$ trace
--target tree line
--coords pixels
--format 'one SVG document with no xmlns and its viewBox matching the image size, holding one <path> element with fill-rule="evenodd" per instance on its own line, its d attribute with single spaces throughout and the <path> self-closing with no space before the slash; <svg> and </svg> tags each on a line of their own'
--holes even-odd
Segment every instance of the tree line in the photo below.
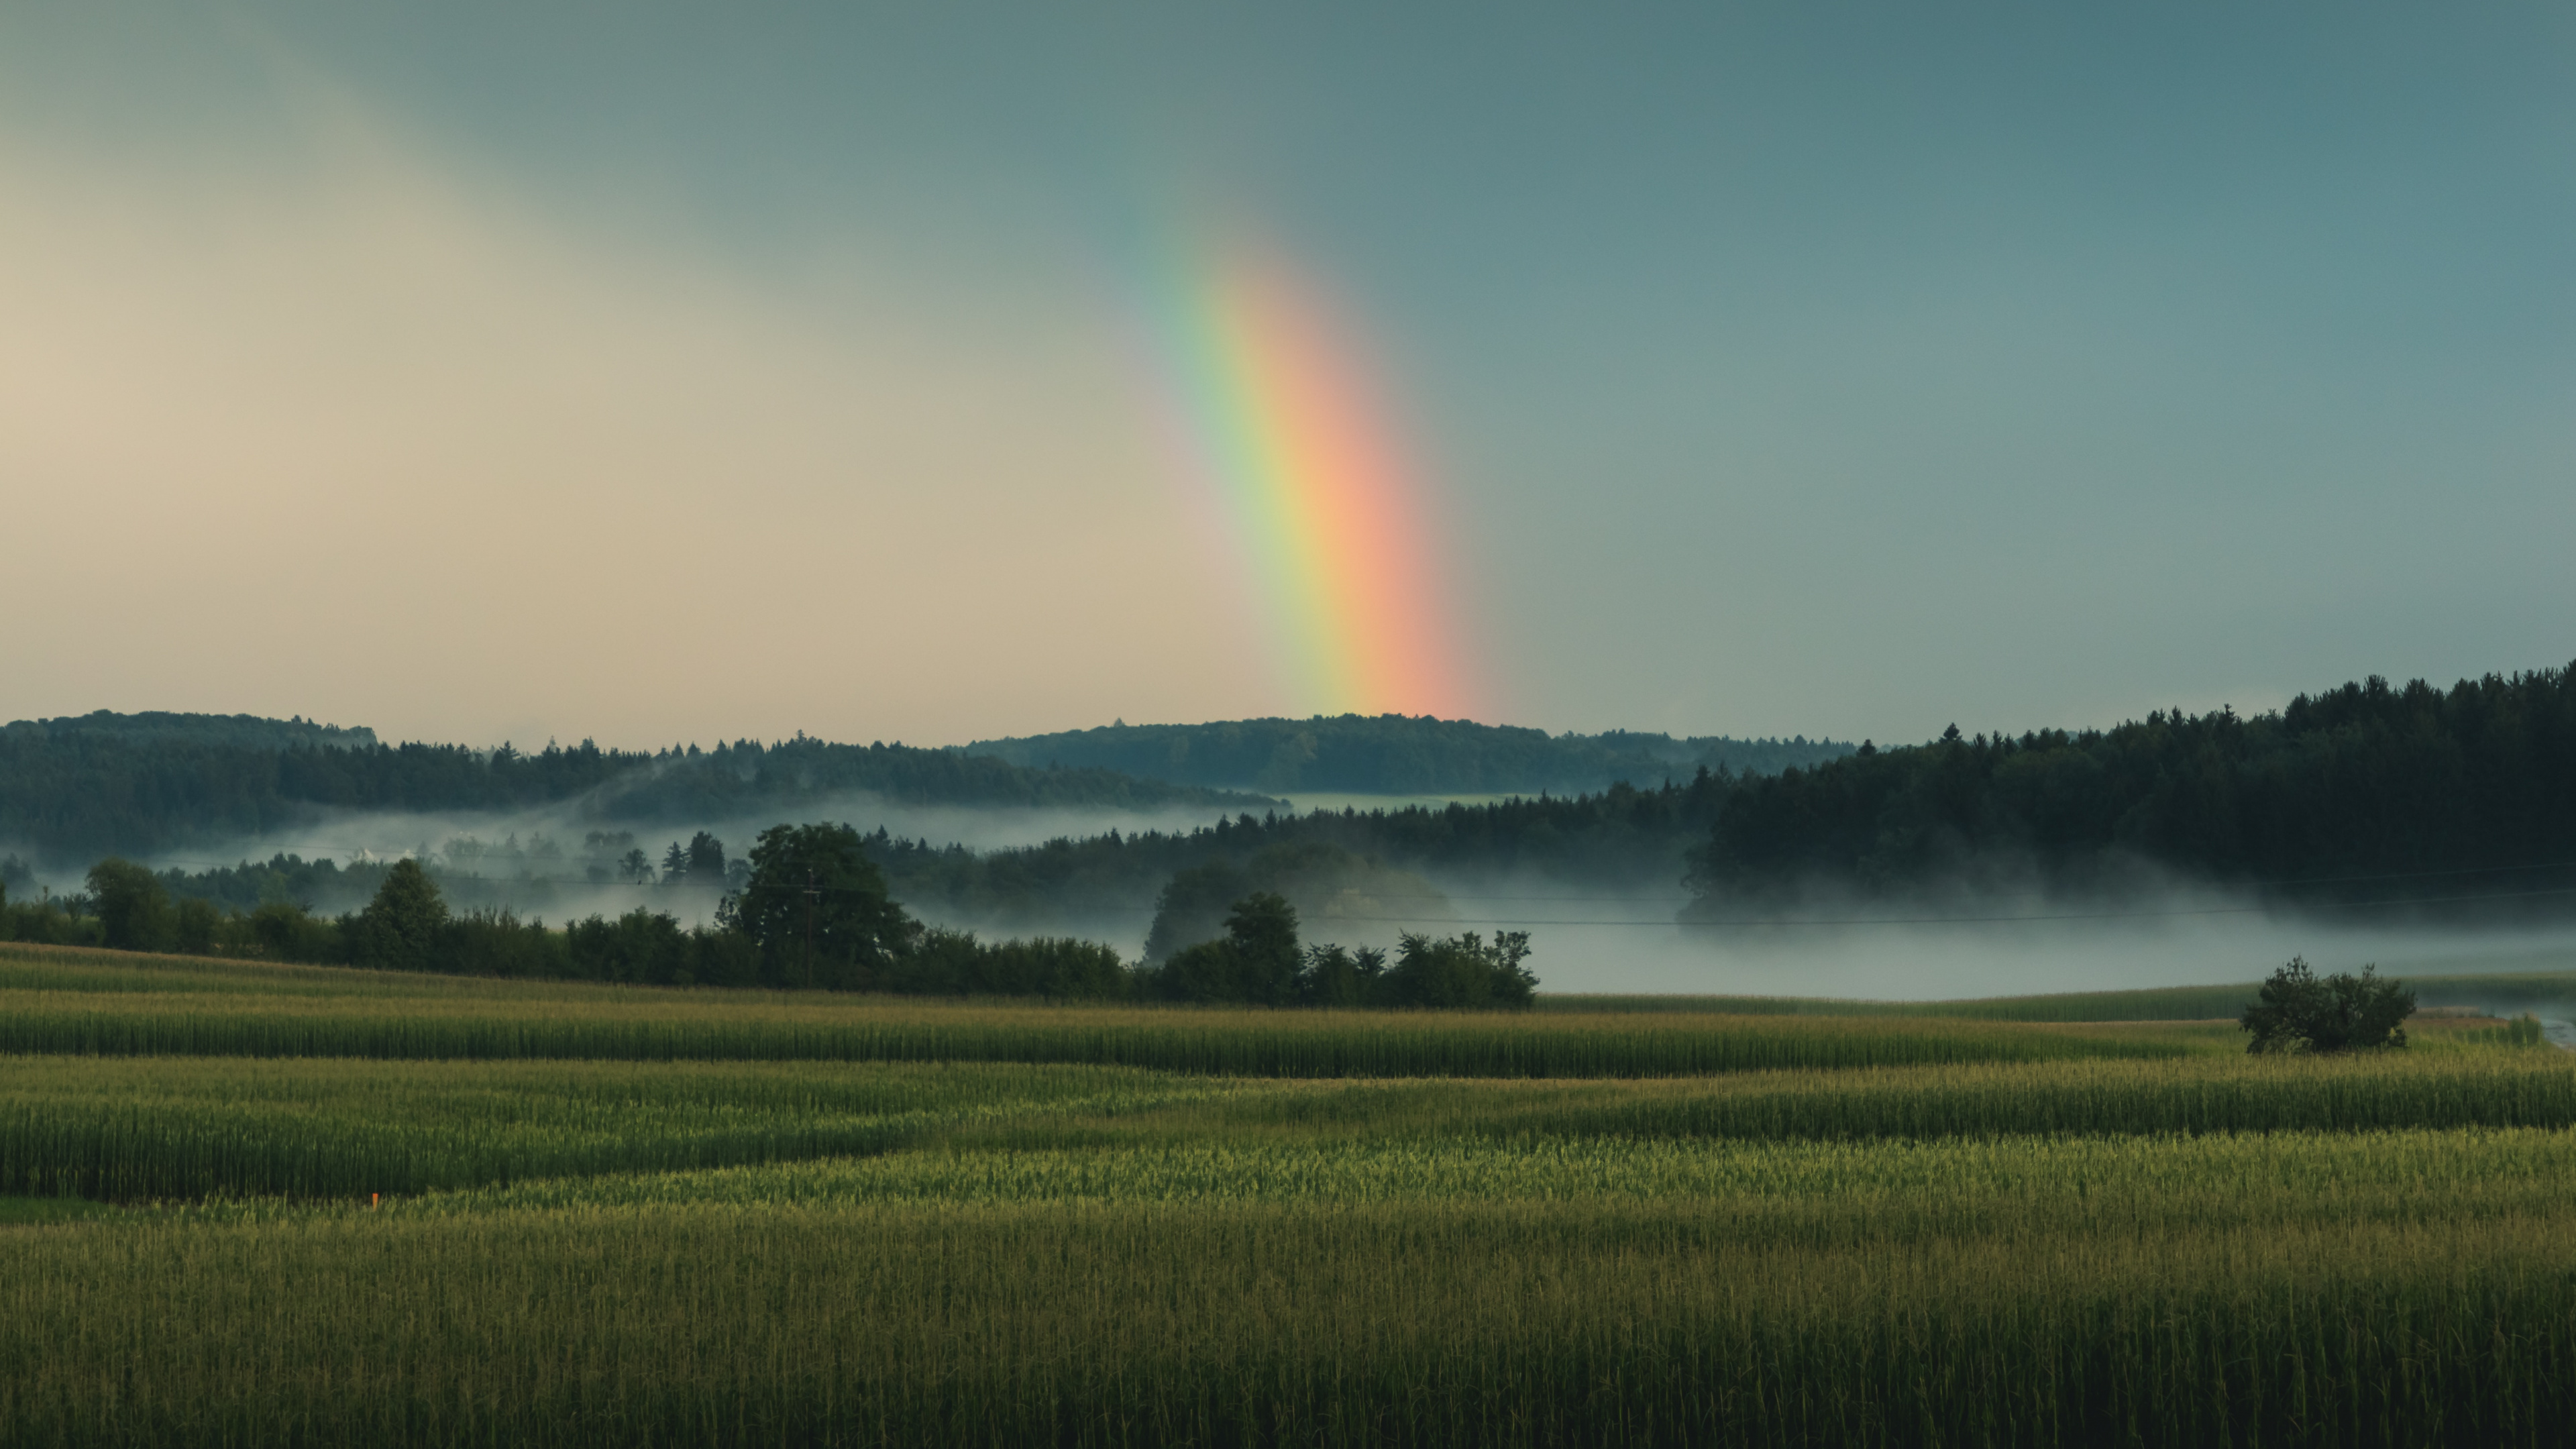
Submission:
<svg viewBox="0 0 2576 1449">
<path fill-rule="evenodd" d="M 2106 730 L 1962 734 L 1955 726 L 1927 745 L 1881 750 L 1867 743 L 1851 757 L 1773 777 L 1736 779 L 1688 863 L 1705 914 L 1820 883 L 1884 896 L 2019 880 L 2066 892 L 2118 886 L 2141 862 L 2196 880 L 2250 888 L 2285 904 L 2327 906 L 2456 896 L 2463 908 L 2550 901 L 2576 878 L 2576 669 L 2550 669 L 2461 681 L 2445 691 L 2418 680 L 2398 688 L 2376 676 L 2260 713 L 2160 711 Z"/>
<path fill-rule="evenodd" d="M 409 812 L 518 810 L 582 800 L 584 810 L 607 821 L 709 820 L 861 790 L 901 803 L 1144 809 L 1181 805 L 1221 809 L 1264 802 L 1256 797 L 1124 776 L 1112 771 L 1030 769 L 996 758 L 892 744 L 846 745 L 805 737 L 766 744 L 745 739 L 707 749 L 682 744 L 651 752 L 602 749 L 590 740 L 526 754 L 506 743 L 493 750 L 424 743 L 382 744 L 369 732 L 231 716 L 100 714 L 0 726 L 0 840 L 31 848 L 41 860 L 61 863 L 167 852 L 180 846 L 285 830 L 324 809 Z"/>
<path fill-rule="evenodd" d="M 1745 740 L 1618 731 L 1587 736 L 1424 716 L 1347 714 L 1304 719 L 1268 718 L 1189 725 L 1124 725 L 974 742 L 963 749 L 1022 765 L 1100 768 L 1147 779 L 1278 792 L 1310 791 L 1395 794 L 1596 792 L 1616 782 L 1644 783 L 1689 776 L 1699 770 L 1767 774 L 1836 758 L 1853 750 L 1850 744 L 1805 738 Z"/>
<path fill-rule="evenodd" d="M 204 895 L 174 895 L 167 881 L 144 866 L 112 856 L 92 866 L 80 897 L 11 903 L 0 885 L 0 939 L 450 974 L 631 983 L 887 992 L 896 994 L 1334 1006 L 1527 1007 L 1536 979 L 1523 967 L 1528 937 L 1406 937 L 1393 965 L 1383 952 L 1299 944 L 1295 908 L 1276 894 L 1257 893 L 1236 904 L 1220 935 L 1177 952 L 1170 962 L 1128 964 L 1108 945 L 1061 936 L 995 942 L 914 919 L 892 895 L 863 838 L 848 825 L 813 824 L 762 831 L 710 927 L 682 926 L 671 913 L 641 906 L 612 919 L 596 914 L 556 930 L 504 908 L 453 911 L 429 869 L 408 857 L 384 865 L 367 906 L 332 918 L 274 897 L 247 911 L 226 910 Z"/>
<path fill-rule="evenodd" d="M 1165 890 L 1184 872 L 1204 872 L 1178 925 L 1157 930 L 1150 960 L 1203 938 L 1234 900 L 1261 889 L 1285 895 L 1318 919 L 1316 880 L 1400 890 L 1395 879 L 1522 878 L 1623 895 L 1691 891 L 1684 920 L 1729 919 L 1814 888 L 1874 899 L 2000 886 L 2066 893 L 2117 891 L 2166 875 L 2251 889 L 2283 904 L 2329 907 L 2458 895 L 2460 910 L 2558 905 L 2576 876 L 2576 684 L 2566 668 L 2462 681 L 2448 690 L 2371 678 L 2260 713 L 2162 711 L 2105 730 L 1960 733 L 1905 748 L 1865 744 L 1849 755 L 1768 775 L 1701 768 L 1685 780 L 1476 804 L 1293 814 L 1241 811 L 1186 831 L 1116 832 L 985 851 L 874 832 L 859 845 L 894 893 L 934 918 L 1011 932 L 1073 926 L 1122 937 L 1169 914 Z M 239 910 L 265 899 L 363 899 L 383 867 L 280 860 L 167 880 L 174 894 L 208 894 Z M 542 898 L 543 882 L 481 880 L 447 862 L 440 881 L 471 908 Z M 846 759 L 853 748 L 805 742 L 759 753 L 780 788 L 841 775 L 798 776 L 797 761 Z M 664 758 L 654 768 L 677 779 L 702 769 L 737 778 L 752 746 Z M 611 862 L 593 847 L 583 871 L 635 884 L 657 873 L 649 855 L 631 845 Z M 587 766 L 515 756 L 499 769 L 574 776 Z M 1069 782 L 1080 772 L 1027 770 L 1024 775 Z M 950 752 L 909 751 L 957 765 L 971 758 Z M 676 862 L 667 850 L 657 871 L 666 883 Z M 990 758 L 976 768 L 1022 770 Z"/>
</svg>

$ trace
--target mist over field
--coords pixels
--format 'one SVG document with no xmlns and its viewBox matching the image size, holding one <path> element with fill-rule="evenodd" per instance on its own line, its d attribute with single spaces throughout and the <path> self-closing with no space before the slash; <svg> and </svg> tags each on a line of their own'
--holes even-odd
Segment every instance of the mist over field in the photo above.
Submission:
<svg viewBox="0 0 2576 1449">
<path fill-rule="evenodd" d="M 1781 928 L 1712 934 L 1665 925 L 1528 927 L 1537 947 L 1532 960 L 1548 991 L 1936 1000 L 2240 983 L 2259 980 L 2296 954 L 2321 971 L 2357 971 L 2367 963 L 2420 984 L 2426 1004 L 2447 1004 L 2436 984 L 2442 975 L 2510 971 L 2563 971 L 2576 966 L 2576 929 L 2369 928 L 2261 914 L 2140 921 Z"/>
<path fill-rule="evenodd" d="M 444 874 L 472 874 L 489 883 L 496 899 L 552 920 L 648 905 L 690 923 L 710 921 L 720 892 L 711 886 L 636 885 L 619 879 L 617 861 L 628 849 L 640 849 L 658 871 L 667 849 L 703 831 L 721 841 L 729 861 L 744 858 L 762 830 L 784 823 L 843 822 L 868 835 L 881 829 L 894 838 L 983 851 L 1110 833 L 1181 832 L 1209 823 L 1214 813 L 1189 806 L 1147 810 L 929 805 L 892 801 L 864 791 L 820 796 L 788 808 L 688 819 L 602 820 L 585 800 L 517 811 L 350 812 L 321 809 L 288 827 L 141 857 L 156 870 L 202 871 L 265 862 L 279 854 L 349 864 L 411 856 L 439 866 Z M 1131 908 L 1093 913 L 1068 922 L 1060 934 L 1097 934 L 1099 925 L 1128 926 L 1141 942 L 1145 920 Z M 80 873 L 58 869 L 37 871 L 37 883 L 65 895 L 80 889 Z M 363 899 L 314 900 L 319 910 L 355 909 Z M 450 853 L 457 841 L 482 849 L 465 859 Z M 942 924 L 983 925 L 972 919 L 946 920 L 933 911 L 928 918 Z M 614 850 L 592 842 L 618 838 Z"/>
</svg>

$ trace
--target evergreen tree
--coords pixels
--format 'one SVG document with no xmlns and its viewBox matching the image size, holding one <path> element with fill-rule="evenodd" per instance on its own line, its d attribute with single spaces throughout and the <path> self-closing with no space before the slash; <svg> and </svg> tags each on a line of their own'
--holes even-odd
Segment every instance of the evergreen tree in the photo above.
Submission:
<svg viewBox="0 0 2576 1449">
<path fill-rule="evenodd" d="M 415 858 L 406 857 L 393 863 L 370 904 L 352 922 L 348 934 L 353 965 L 384 970 L 430 970 L 438 967 L 440 936 L 449 923 L 449 912 L 437 886 Z"/>
</svg>

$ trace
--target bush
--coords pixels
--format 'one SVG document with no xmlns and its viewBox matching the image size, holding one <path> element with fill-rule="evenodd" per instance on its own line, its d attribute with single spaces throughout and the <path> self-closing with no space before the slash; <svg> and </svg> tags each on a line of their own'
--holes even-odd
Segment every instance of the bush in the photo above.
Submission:
<svg viewBox="0 0 2576 1449">
<path fill-rule="evenodd" d="M 2259 987 L 2257 1001 L 2246 1006 L 2239 1023 L 2252 1037 L 2247 1051 L 2257 1053 L 2303 1050 L 2316 1054 L 2407 1045 L 2402 1023 L 2415 1009 L 2415 993 L 2397 981 L 2376 979 L 2374 966 L 2366 965 L 2358 977 L 2346 972 L 2318 978 L 2302 957 L 2294 957 Z"/>
<path fill-rule="evenodd" d="M 1498 933 L 1490 943 L 1472 932 L 1442 939 L 1413 933 L 1403 935 L 1392 967 L 1381 950 L 1324 945 L 1298 949 L 1295 909 L 1276 894 L 1256 893 L 1235 903 L 1223 937 L 1183 948 L 1143 976 L 1148 995 L 1163 999 L 1199 1003 L 1505 1010 L 1533 1008 L 1537 978 L 1522 964 L 1530 953 L 1527 932 Z"/>
<path fill-rule="evenodd" d="M 1529 952 L 1527 932 L 1500 932 L 1489 945 L 1475 932 L 1449 938 L 1435 938 L 1407 932 L 1401 939 L 1395 963 L 1382 978 L 1381 993 L 1387 1004 L 1412 1007 L 1463 1009 L 1532 1009 L 1537 978 L 1522 965 Z"/>
<path fill-rule="evenodd" d="M 87 882 L 106 946 L 113 949 L 133 951 L 161 951 L 170 949 L 177 929 L 165 884 L 145 867 L 115 856 L 100 860 L 88 873 Z"/>
<path fill-rule="evenodd" d="M 1302 956 L 1297 935 L 1297 912 L 1283 897 L 1271 892 L 1256 892 L 1235 902 L 1227 917 L 1224 937 L 1177 950 L 1151 978 L 1154 994 L 1168 1001 L 1289 1005 L 1298 999 Z"/>
<path fill-rule="evenodd" d="M 317 918 L 300 906 L 280 899 L 263 903 L 247 918 L 250 937 L 264 958 L 285 962 L 308 963 L 336 963 L 342 961 L 342 927 L 334 921 Z"/>
<path fill-rule="evenodd" d="M 1118 1000 L 1133 994 L 1134 977 L 1113 947 L 1072 938 L 1041 938 L 985 944 L 969 932 L 934 927 L 928 929 L 888 974 L 886 989 L 903 994 L 958 996 L 1035 996 L 1056 999 Z"/>
</svg>

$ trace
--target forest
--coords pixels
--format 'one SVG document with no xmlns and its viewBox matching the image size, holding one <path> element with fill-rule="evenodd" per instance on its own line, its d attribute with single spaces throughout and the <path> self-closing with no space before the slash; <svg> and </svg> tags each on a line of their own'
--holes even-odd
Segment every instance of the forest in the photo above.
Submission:
<svg viewBox="0 0 2576 1449">
<path fill-rule="evenodd" d="M 1745 740 L 1615 731 L 1593 736 L 1425 717 L 1347 715 L 1301 719 L 1268 718 L 1192 725 L 1127 725 L 975 742 L 964 750 L 1024 765 L 1102 768 L 1144 778 L 1281 793 L 1439 794 L 1576 793 L 1602 790 L 1617 782 L 1645 785 L 1703 770 L 1766 775 L 1837 758 L 1853 750 L 1850 744 L 1805 738 Z"/>
<path fill-rule="evenodd" d="M 2131 893 L 2184 881 L 2251 890 L 2275 905 L 2338 910 L 2427 901 L 2457 913 L 2556 909 L 2576 890 L 2576 687 L 2567 668 L 2432 685 L 2372 679 L 2298 697 L 2276 712 L 2162 711 L 2103 730 L 1962 733 L 1764 773 L 1696 768 L 1687 779 L 1470 804 L 1300 813 L 1238 810 L 1186 831 L 1106 832 L 990 851 L 866 831 L 861 845 L 895 894 L 932 919 L 1012 931 L 1067 930 L 1122 937 L 1156 921 L 1152 960 L 1203 936 L 1244 892 L 1271 890 L 1319 920 L 1342 898 L 1414 897 L 1439 920 L 1438 881 L 1513 878 L 1606 893 L 1691 893 L 1685 920 L 1731 919 L 1812 894 L 1893 901 L 2004 889 L 2073 897 Z M 579 748 L 526 756 L 421 746 L 279 751 L 263 757 L 306 798 L 328 794 L 322 769 L 358 763 L 381 797 L 568 794 L 608 779 L 600 813 L 708 817 L 867 782 L 887 795 L 1054 802 L 1189 790 L 1095 769 L 1048 769 L 955 752 L 797 741 L 641 756 Z M 574 840 L 451 841 L 430 864 L 460 906 L 548 908 L 550 889 L 610 883 L 719 892 L 734 888 L 721 845 L 703 832 L 654 853 L 629 829 L 599 829 Z M 171 892 L 247 912 L 266 900 L 354 904 L 375 892 L 385 865 L 278 858 L 163 878 Z M 1187 923 L 1161 921 L 1175 885 L 1186 898 Z M 0 793 L 38 793 L 15 775 L 0 774 Z M 83 735 L 52 758 L 79 759 Z"/>
<path fill-rule="evenodd" d="M 2564 667 L 2460 681 L 2446 691 L 2418 680 L 2399 687 L 2375 676 L 2259 713 L 2159 711 L 2106 730 L 1961 733 L 1955 725 L 1928 745 L 1882 751 L 1867 743 L 1851 757 L 1774 777 L 1735 779 L 1688 866 L 1704 914 L 1818 885 L 1879 896 L 2031 883 L 2058 893 L 2120 888 L 2142 863 L 2191 880 L 2253 890 L 2282 905 L 2328 907 L 2410 900 L 2495 909 L 2563 901 L 2576 883 L 2576 671 Z"/>
<path fill-rule="evenodd" d="M 145 855 L 281 830 L 324 811 L 497 811 L 583 800 L 586 812 L 611 821 L 702 820 L 727 813 L 790 808 L 835 793 L 863 791 L 904 803 L 1112 808 L 1267 804 L 1265 798 L 1132 778 L 1102 769 L 1031 769 L 993 757 L 885 744 L 847 745 L 810 738 L 631 751 L 554 744 L 534 753 L 409 742 L 388 747 L 367 731 L 209 715 L 114 715 L 102 713 L 0 727 L 0 843 L 32 851 L 40 863 L 82 866 L 104 854 Z"/>
<path fill-rule="evenodd" d="M 2242 890 L 2280 908 L 2342 911 L 2396 907 L 2460 916 L 2559 910 L 2576 897 L 2576 674 L 2554 668 L 2435 685 L 2371 679 L 2297 697 L 2277 712 L 2162 711 L 2100 731 L 1958 732 L 1906 748 L 1865 744 L 1848 756 L 1767 775 L 1708 770 L 1654 786 L 1395 810 L 1241 814 L 1186 832 L 1111 833 L 986 852 L 872 835 L 868 846 L 902 894 L 959 918 L 1029 923 L 1151 907 L 1180 873 L 1222 865 L 1292 894 L 1283 860 L 1320 850 L 1433 880 L 1526 877 L 1604 893 L 1688 889 L 1687 921 L 1777 909 L 1805 893 L 1894 902 L 2006 889 L 2081 899 L 2158 891 L 2180 880 Z"/>
</svg>

